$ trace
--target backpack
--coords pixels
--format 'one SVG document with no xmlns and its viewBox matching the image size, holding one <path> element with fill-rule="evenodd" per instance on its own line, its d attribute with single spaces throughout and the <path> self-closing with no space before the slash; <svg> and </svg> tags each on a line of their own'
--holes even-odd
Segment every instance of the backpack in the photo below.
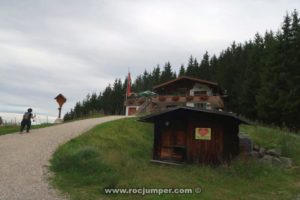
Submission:
<svg viewBox="0 0 300 200">
<path fill-rule="evenodd" d="M 30 118 L 31 113 L 27 112 L 25 114 L 24 112 L 23 119 L 25 120 L 29 120 Z"/>
</svg>

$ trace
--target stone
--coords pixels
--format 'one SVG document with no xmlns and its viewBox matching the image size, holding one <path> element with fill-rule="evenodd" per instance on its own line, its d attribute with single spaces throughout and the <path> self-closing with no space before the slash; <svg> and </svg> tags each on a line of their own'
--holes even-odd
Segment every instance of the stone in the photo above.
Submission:
<svg viewBox="0 0 300 200">
<path fill-rule="evenodd" d="M 255 151 L 252 151 L 250 154 L 251 157 L 255 159 L 258 159 L 260 156 L 259 152 Z"/>
<path fill-rule="evenodd" d="M 262 162 L 268 164 L 272 164 L 273 156 L 268 155 L 264 155 L 261 159 Z"/>
<path fill-rule="evenodd" d="M 300 200 L 300 194 L 299 194 L 292 200 Z"/>
<path fill-rule="evenodd" d="M 281 161 L 283 166 L 288 168 L 291 167 L 292 167 L 293 163 L 291 158 L 285 157 L 281 157 L 279 158 Z"/>
<path fill-rule="evenodd" d="M 280 157 L 281 153 L 282 152 L 278 149 L 270 149 L 266 151 L 266 154 L 272 155 L 273 156 Z"/>
<path fill-rule="evenodd" d="M 259 154 L 261 158 L 264 157 L 265 153 L 266 149 L 265 151 L 265 148 L 261 147 L 259 149 Z"/>
<path fill-rule="evenodd" d="M 254 152 L 255 151 L 259 151 L 260 148 L 256 143 L 253 147 Z"/>
<path fill-rule="evenodd" d="M 239 135 L 239 148 L 241 153 L 243 153 L 250 154 L 253 148 L 253 142 L 251 138 L 249 136 L 245 135 Z"/>
<path fill-rule="evenodd" d="M 64 123 L 63 122 L 63 120 L 59 118 L 58 118 L 53 122 L 56 124 Z"/>
<path fill-rule="evenodd" d="M 282 166 L 282 162 L 279 158 L 275 157 L 273 157 L 272 160 L 272 165 L 278 166 L 281 167 Z"/>
</svg>

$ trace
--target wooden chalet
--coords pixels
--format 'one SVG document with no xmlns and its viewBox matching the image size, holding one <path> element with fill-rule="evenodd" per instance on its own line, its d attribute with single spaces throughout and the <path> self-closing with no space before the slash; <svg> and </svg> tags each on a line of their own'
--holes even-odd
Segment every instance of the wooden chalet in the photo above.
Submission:
<svg viewBox="0 0 300 200">
<path fill-rule="evenodd" d="M 217 110 L 224 110 L 223 94 L 220 88 L 217 83 L 213 82 L 190 77 L 184 76 L 169 81 L 153 87 L 153 91 L 156 95 L 147 98 L 143 97 L 138 97 L 134 96 L 128 99 L 125 103 L 126 107 L 131 110 L 127 112 L 127 114 L 139 112 L 146 112 L 161 111 L 170 108 L 178 106 L 186 106 L 206 109 Z"/>
<path fill-rule="evenodd" d="M 183 163 L 193 163 L 214 164 L 218 164 L 229 161 L 239 153 L 239 140 L 238 136 L 239 130 L 239 124 L 248 122 L 236 116 L 235 114 L 216 110 L 210 110 L 192 107 L 177 107 L 145 116 L 140 118 L 140 121 L 145 122 L 154 123 L 154 135 L 153 162 Z"/>
</svg>

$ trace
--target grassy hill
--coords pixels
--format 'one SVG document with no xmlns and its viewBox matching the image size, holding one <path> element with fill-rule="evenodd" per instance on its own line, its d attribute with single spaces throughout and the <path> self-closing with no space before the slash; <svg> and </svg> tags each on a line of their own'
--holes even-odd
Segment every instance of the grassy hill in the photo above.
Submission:
<svg viewBox="0 0 300 200">
<path fill-rule="evenodd" d="M 300 136 L 274 129 L 257 126 L 242 126 L 241 131 L 249 133 L 257 144 L 267 147 L 276 147 L 282 150 L 283 155 L 291 157 L 294 163 L 294 167 L 287 169 L 276 167 L 253 160 L 235 159 L 230 166 L 226 165 L 215 167 L 191 165 L 181 166 L 164 166 L 150 163 L 153 140 L 153 125 L 138 122 L 133 118 L 114 121 L 102 124 L 61 146 L 55 153 L 52 159 L 50 168 L 55 174 L 51 180 L 52 184 L 75 200 L 100 199 L 141 199 L 141 195 L 115 195 L 104 194 L 104 188 L 194 188 L 201 187 L 203 191 L 199 194 L 181 194 L 145 195 L 143 199 L 160 199 L 165 200 L 192 199 L 258 199 L 272 199 L 276 200 L 293 199 L 300 194 Z"/>
</svg>

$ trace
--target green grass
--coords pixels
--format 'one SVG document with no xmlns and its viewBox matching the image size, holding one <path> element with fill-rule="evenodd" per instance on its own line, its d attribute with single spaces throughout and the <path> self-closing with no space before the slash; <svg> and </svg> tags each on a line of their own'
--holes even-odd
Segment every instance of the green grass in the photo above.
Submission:
<svg viewBox="0 0 300 200">
<path fill-rule="evenodd" d="M 0 136 L 3 135 L 13 133 L 19 132 L 20 130 L 20 126 L 14 125 L 6 125 L 4 126 L 0 126 Z M 55 124 L 43 124 L 39 125 L 35 125 L 31 126 L 31 129 L 45 128 L 46 127 L 52 126 Z"/>
<path fill-rule="evenodd" d="M 127 200 L 142 198 L 148 200 L 153 199 L 170 200 L 185 199 L 189 200 L 208 199 L 248 199 L 261 200 L 270 199 L 279 200 L 292 199 L 300 193 L 300 172 L 299 168 L 300 162 L 300 137 L 278 130 L 256 126 L 242 126 L 241 131 L 246 132 L 253 137 L 256 143 L 264 146 L 281 148 L 284 154 L 291 157 L 296 165 L 288 170 L 261 163 L 254 160 L 235 159 L 230 166 L 226 165 L 215 167 L 193 165 L 177 166 L 169 166 L 153 164 L 149 162 L 151 158 L 153 141 L 153 125 L 138 122 L 133 118 L 114 121 L 102 124 L 61 146 L 55 153 L 51 161 L 50 169 L 55 174 L 50 180 L 53 185 L 69 195 L 74 200 L 120 199 Z M 177 195 L 171 194 L 142 196 L 138 195 L 104 195 L 104 188 L 141 188 L 139 187 L 154 188 L 189 188 L 202 187 L 202 193 L 196 194 Z"/>
</svg>

